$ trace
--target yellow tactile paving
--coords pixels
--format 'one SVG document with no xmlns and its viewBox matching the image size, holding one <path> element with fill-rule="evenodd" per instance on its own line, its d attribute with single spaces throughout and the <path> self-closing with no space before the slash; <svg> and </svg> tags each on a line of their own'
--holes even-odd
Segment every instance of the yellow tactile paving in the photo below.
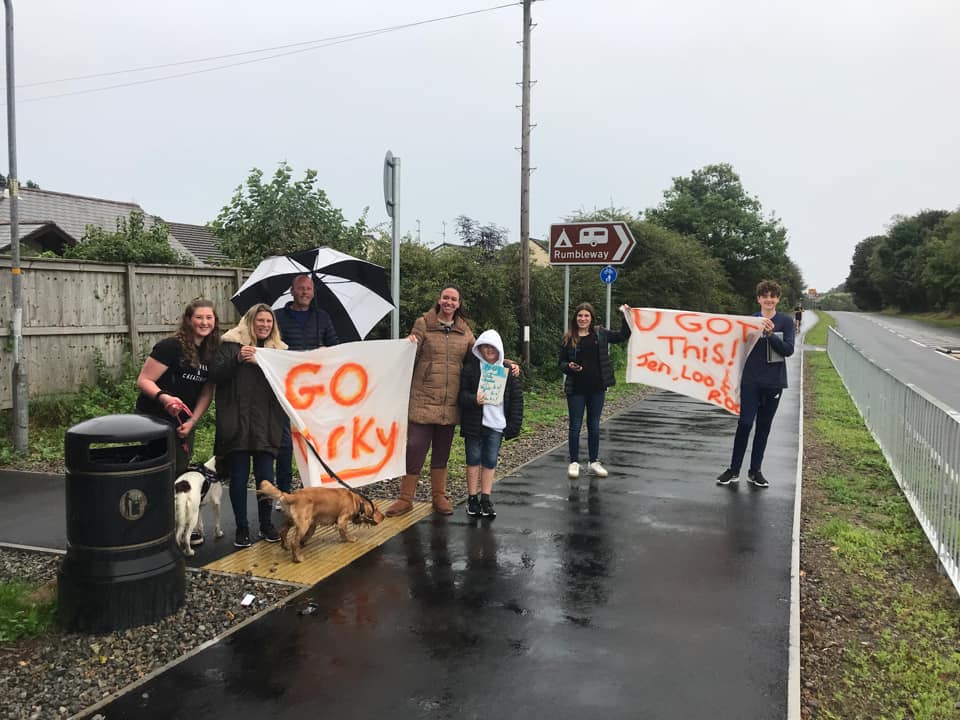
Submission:
<svg viewBox="0 0 960 720">
<path fill-rule="evenodd" d="M 239 550 L 204 567 L 205 569 L 238 574 L 251 574 L 258 577 L 308 585 L 316 583 L 383 543 L 413 524 L 432 513 L 431 502 L 414 502 L 414 510 L 402 516 L 387 518 L 377 526 L 350 524 L 350 533 L 358 538 L 356 543 L 343 543 L 335 526 L 318 528 L 313 538 L 303 550 L 303 563 L 293 563 L 289 550 L 284 550 L 279 543 L 257 542 L 249 548 Z M 375 500 L 377 507 L 383 512 L 390 500 Z"/>
</svg>

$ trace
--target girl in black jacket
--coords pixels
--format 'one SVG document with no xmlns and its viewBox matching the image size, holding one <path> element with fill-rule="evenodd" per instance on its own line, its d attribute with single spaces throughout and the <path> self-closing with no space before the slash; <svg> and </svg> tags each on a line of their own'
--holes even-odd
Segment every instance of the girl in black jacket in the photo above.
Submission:
<svg viewBox="0 0 960 720">
<path fill-rule="evenodd" d="M 608 472 L 599 461 L 599 425 L 607 388 L 616 384 L 608 350 L 609 343 L 622 343 L 630 337 L 630 328 L 625 319 L 619 333 L 607 330 L 597 324 L 594 308 L 589 302 L 578 305 L 572 318 L 569 330 L 564 335 L 559 356 L 559 369 L 566 375 L 564 389 L 567 397 L 569 418 L 568 445 L 570 460 L 567 477 L 574 479 L 580 475 L 579 452 L 579 439 L 585 409 L 587 416 L 588 445 L 589 459 L 588 471 L 599 478 L 607 477 Z M 624 311 L 625 305 L 619 308 Z"/>
<path fill-rule="evenodd" d="M 465 360 L 461 371 L 459 401 L 461 412 L 461 435 L 465 438 L 466 474 L 468 488 L 467 515 L 472 517 L 479 516 L 492 519 L 496 514 L 490 497 L 502 439 L 516 437 L 521 429 L 523 413 L 522 384 L 504 364 L 502 340 L 496 330 L 486 330 L 476 340 L 471 352 Z M 499 402 L 492 402 L 502 382 L 503 393 Z M 482 372 L 481 361 L 490 367 L 486 375 Z M 492 379 L 498 375 L 499 381 Z"/>
</svg>

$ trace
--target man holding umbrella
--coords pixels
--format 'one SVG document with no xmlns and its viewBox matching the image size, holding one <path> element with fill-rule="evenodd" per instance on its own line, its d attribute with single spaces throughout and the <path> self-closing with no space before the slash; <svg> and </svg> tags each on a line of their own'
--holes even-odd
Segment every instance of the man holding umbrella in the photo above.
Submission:
<svg viewBox="0 0 960 720">
<path fill-rule="evenodd" d="M 304 351 L 363 339 L 371 330 L 393 307 L 389 281 L 384 268 L 330 248 L 319 247 L 286 255 L 265 257 L 230 299 L 240 314 L 259 302 L 275 308 L 276 323 L 282 338 L 290 350 Z M 287 493 L 291 488 L 293 451 L 289 424 L 285 430 L 277 459 L 276 478 L 278 487 Z"/>
<path fill-rule="evenodd" d="M 304 351 L 339 344 L 334 325 L 328 313 L 313 304 L 315 290 L 312 278 L 307 274 L 301 274 L 294 278 L 291 288 L 292 300 L 275 312 L 282 340 L 287 344 L 289 350 Z M 286 421 L 276 462 L 276 476 L 278 488 L 284 492 L 291 492 L 293 454 L 292 441 L 289 420 Z"/>
</svg>

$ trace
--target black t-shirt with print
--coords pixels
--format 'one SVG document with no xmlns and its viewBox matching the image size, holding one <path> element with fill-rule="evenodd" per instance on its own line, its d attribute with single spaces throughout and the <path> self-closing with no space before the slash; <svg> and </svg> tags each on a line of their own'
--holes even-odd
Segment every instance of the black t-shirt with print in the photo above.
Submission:
<svg viewBox="0 0 960 720">
<path fill-rule="evenodd" d="M 194 411 L 204 385 L 208 382 L 208 367 L 202 361 L 197 369 L 189 365 L 182 352 L 179 341 L 176 337 L 168 337 L 156 343 L 149 356 L 168 368 L 157 381 L 157 385 L 163 391 L 179 398 L 192 410 Z M 137 400 L 136 411 L 161 417 L 168 417 L 161 404 L 141 393 Z"/>
<path fill-rule="evenodd" d="M 592 332 L 585 336 L 579 337 L 576 347 L 574 361 L 582 367 L 581 371 L 573 375 L 573 394 L 590 394 L 603 392 L 604 388 L 601 374 L 598 339 L 595 333 Z"/>
</svg>

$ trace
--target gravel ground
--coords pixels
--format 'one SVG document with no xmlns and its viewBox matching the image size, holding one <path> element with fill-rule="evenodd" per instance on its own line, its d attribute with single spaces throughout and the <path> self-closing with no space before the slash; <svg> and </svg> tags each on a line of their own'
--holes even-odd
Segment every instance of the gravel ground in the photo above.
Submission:
<svg viewBox="0 0 960 720">
<path fill-rule="evenodd" d="M 59 634 L 13 645 L 0 645 L 0 695 L 4 700 L 0 718 L 15 720 L 70 717 L 179 657 L 293 593 L 297 588 L 247 577 L 192 570 L 187 573 L 186 601 L 183 610 L 155 624 L 107 634 Z M 59 555 L 0 548 L 0 579 L 44 584 L 46 592 L 53 594 Z M 521 437 L 503 445 L 498 471 L 499 476 L 566 441 L 566 422 Z M 466 481 L 456 473 L 448 480 L 448 492 L 456 504 L 466 499 Z M 640 398 L 632 396 L 609 401 L 605 406 L 604 419 L 634 405 Z M 398 481 L 379 482 L 370 494 L 380 497 L 397 497 Z M 429 482 L 420 481 L 418 499 L 430 500 Z M 248 592 L 257 598 L 250 607 L 241 607 L 240 601 Z"/>
</svg>

